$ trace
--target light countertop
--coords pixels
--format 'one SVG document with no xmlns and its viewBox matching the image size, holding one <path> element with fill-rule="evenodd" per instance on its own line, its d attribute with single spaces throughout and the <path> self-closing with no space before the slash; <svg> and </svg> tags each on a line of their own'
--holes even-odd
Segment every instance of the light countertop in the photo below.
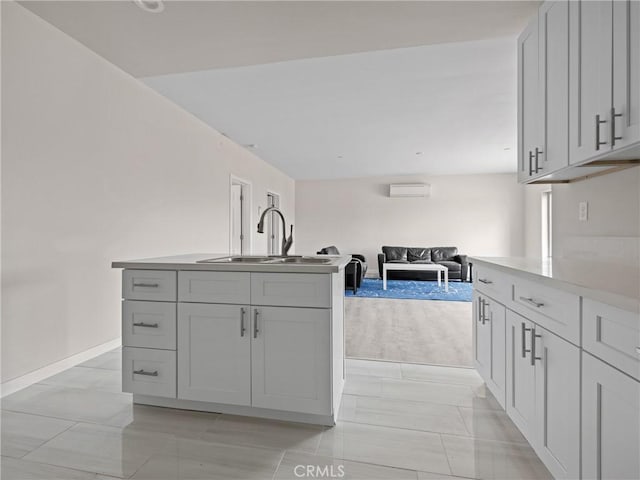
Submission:
<svg viewBox="0 0 640 480">
<path fill-rule="evenodd" d="M 344 269 L 351 259 L 351 256 L 341 256 L 323 255 L 317 257 L 331 259 L 331 263 L 323 264 L 267 264 L 249 263 L 196 263 L 199 261 L 208 259 L 228 257 L 228 254 L 204 253 L 196 253 L 171 256 L 119 261 L 112 262 L 112 268 L 163 270 L 235 271 L 250 272 L 291 273 L 333 273 Z"/>
<path fill-rule="evenodd" d="M 469 262 L 476 264 L 485 264 L 509 274 L 531 278 L 544 284 L 629 311 L 640 313 L 640 265 L 624 265 L 613 263 L 561 258 L 540 259 L 521 257 L 470 257 Z"/>
</svg>

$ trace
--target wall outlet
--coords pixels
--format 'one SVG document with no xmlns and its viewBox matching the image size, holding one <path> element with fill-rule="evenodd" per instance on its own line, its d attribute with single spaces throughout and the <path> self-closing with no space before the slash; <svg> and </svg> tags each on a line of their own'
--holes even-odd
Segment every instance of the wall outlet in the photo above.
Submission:
<svg viewBox="0 0 640 480">
<path fill-rule="evenodd" d="M 578 220 L 581 221 L 587 221 L 588 219 L 588 202 L 579 202 L 578 209 Z"/>
</svg>

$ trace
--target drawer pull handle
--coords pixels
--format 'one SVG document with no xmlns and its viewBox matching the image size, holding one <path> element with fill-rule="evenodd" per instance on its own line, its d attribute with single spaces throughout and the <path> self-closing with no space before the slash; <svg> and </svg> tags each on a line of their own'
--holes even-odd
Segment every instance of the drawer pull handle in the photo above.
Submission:
<svg viewBox="0 0 640 480">
<path fill-rule="evenodd" d="M 137 323 L 133 323 L 133 326 L 138 327 L 155 328 L 159 328 L 159 324 L 157 323 L 150 324 L 148 323 L 141 322 Z"/>
<path fill-rule="evenodd" d="M 133 286 L 136 287 L 154 288 L 158 288 L 160 284 L 156 283 L 134 283 Z"/>
<path fill-rule="evenodd" d="M 540 308 L 544 306 L 544 303 L 535 301 L 533 298 L 529 298 L 521 296 L 520 295 L 520 300 L 530 304 L 536 307 L 536 308 Z"/>
<path fill-rule="evenodd" d="M 479 278 L 478 281 L 484 284 L 493 284 L 493 282 L 492 281 L 487 279 Z"/>
<path fill-rule="evenodd" d="M 158 376 L 158 371 L 148 372 L 143 369 L 139 370 L 134 370 L 133 373 L 137 375 L 151 376 L 156 377 Z"/>
</svg>

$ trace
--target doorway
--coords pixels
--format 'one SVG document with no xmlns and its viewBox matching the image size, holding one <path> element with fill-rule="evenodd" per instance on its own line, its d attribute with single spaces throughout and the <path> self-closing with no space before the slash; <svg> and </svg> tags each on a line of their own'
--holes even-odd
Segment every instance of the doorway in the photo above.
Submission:
<svg viewBox="0 0 640 480">
<path fill-rule="evenodd" d="M 229 250 L 231 255 L 246 255 L 251 253 L 251 231 L 250 227 L 251 223 L 250 213 L 251 185 L 250 183 L 232 175 L 230 179 L 230 246 Z"/>
<path fill-rule="evenodd" d="M 281 251 L 280 243 L 281 244 L 280 234 L 281 228 L 280 222 L 281 220 L 278 214 L 274 212 L 270 212 L 267 219 L 268 249 L 268 255 L 279 255 Z M 267 192 L 267 207 L 273 207 L 280 208 L 280 195 L 272 192 Z"/>
</svg>

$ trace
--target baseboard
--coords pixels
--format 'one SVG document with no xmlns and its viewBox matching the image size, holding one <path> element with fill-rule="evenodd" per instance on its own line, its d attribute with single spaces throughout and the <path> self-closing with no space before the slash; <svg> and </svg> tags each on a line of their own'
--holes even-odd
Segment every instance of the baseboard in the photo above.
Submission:
<svg viewBox="0 0 640 480">
<path fill-rule="evenodd" d="M 0 398 L 16 392 L 41 381 L 47 378 L 111 350 L 121 345 L 121 338 L 117 338 L 61 360 L 16 378 L 0 384 Z"/>
</svg>

